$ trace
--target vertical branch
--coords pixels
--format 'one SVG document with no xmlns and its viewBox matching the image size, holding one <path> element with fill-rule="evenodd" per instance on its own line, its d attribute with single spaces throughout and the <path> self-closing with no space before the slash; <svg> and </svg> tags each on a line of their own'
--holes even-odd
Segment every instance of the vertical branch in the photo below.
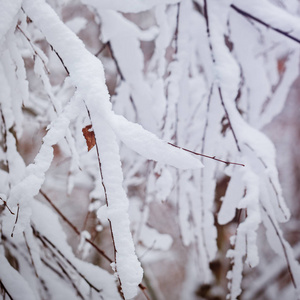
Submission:
<svg viewBox="0 0 300 300">
<path fill-rule="evenodd" d="M 203 239 L 203 244 L 207 261 L 208 263 L 209 259 L 208 248 L 207 249 L 205 234 L 204 229 L 204 225 L 205 211 L 204 204 L 205 202 L 203 193 L 204 187 L 204 172 L 205 172 L 204 168 L 201 168 L 200 173 L 201 180 L 200 181 L 200 189 L 201 193 L 200 196 L 201 208 L 202 206 L 201 213 L 201 232 Z M 212 83 L 210 89 L 207 102 L 206 113 L 206 119 L 203 133 L 202 138 L 201 153 L 204 153 L 205 144 L 207 131 L 209 120 L 209 115 L 211 99 L 214 87 L 214 83 Z M 201 157 L 201 162 L 203 162 L 203 157 Z"/>
<path fill-rule="evenodd" d="M 107 45 L 109 51 L 111 55 L 111 57 L 115 64 L 117 72 L 120 77 L 121 81 L 126 81 L 124 76 L 122 72 L 118 62 L 115 56 L 110 42 L 108 42 L 104 45 Z M 133 99 L 132 95 L 131 93 L 129 97 L 135 114 L 135 119 L 137 122 L 138 116 L 138 114 L 136 105 Z"/>
<path fill-rule="evenodd" d="M 177 9 L 176 22 L 176 26 L 174 36 L 175 49 L 174 53 L 175 51 L 175 57 L 178 53 L 178 40 L 179 26 L 180 10 L 180 4 L 182 3 L 178 2 L 177 5 Z"/>
<path fill-rule="evenodd" d="M 218 89 L 221 102 L 224 109 L 225 115 L 227 119 L 233 135 L 238 151 L 241 152 L 241 147 L 240 149 L 239 143 L 234 130 L 228 113 L 225 103 L 223 99 L 222 92 L 220 85 L 218 85 Z"/>
<path fill-rule="evenodd" d="M 97 158 L 98 162 L 101 181 L 104 191 L 106 205 L 109 206 L 108 198 L 107 193 L 106 187 L 105 185 L 104 178 L 102 170 L 102 167 L 98 145 L 96 140 L 95 147 L 96 145 Z M 114 252 L 114 260 L 115 264 L 114 269 L 116 275 L 117 273 L 117 276 L 120 288 L 122 286 L 120 278 L 117 272 L 117 268 L 116 257 L 117 250 L 116 248 L 114 236 L 112 228 L 111 220 L 109 219 L 108 218 L 109 223 L 112 240 L 113 244 Z M 92 125 L 92 122 L 90 112 L 85 102 L 84 103 L 91 123 Z M 125 299 L 125 298 L 121 290 L 120 289 L 120 293 L 123 299 Z"/>
<path fill-rule="evenodd" d="M 8 174 L 10 171 L 10 167 L 9 162 L 7 158 L 7 128 L 5 118 L 2 110 L 2 106 L 0 102 L 0 110 L 2 122 L 3 140 L 3 150 L 6 156 L 5 161 Z M 12 183 L 8 182 L 9 187 L 9 191 L 11 188 L 11 184 Z"/>
<path fill-rule="evenodd" d="M 17 207 L 17 212 L 15 222 L 11 233 L 11 237 L 13 237 L 14 232 L 16 225 L 18 221 L 20 206 L 18 202 Z"/>
<path fill-rule="evenodd" d="M 208 12 L 207 4 L 207 0 L 204 0 L 204 15 L 206 23 L 207 34 L 211 56 L 213 64 L 216 64 L 216 58 L 215 58 L 213 46 L 211 40 L 210 26 Z M 222 93 L 222 90 L 219 82 L 217 82 L 220 99 L 221 102 L 227 119 L 234 138 L 238 151 L 241 152 L 241 147 L 240 149 L 239 143 L 232 125 L 229 114 L 224 101 Z"/>
</svg>

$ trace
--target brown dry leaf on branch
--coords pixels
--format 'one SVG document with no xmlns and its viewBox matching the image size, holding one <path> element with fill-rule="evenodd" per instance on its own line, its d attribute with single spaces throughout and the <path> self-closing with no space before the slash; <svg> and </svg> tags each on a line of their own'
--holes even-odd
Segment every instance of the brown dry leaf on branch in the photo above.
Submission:
<svg viewBox="0 0 300 300">
<path fill-rule="evenodd" d="M 96 143 L 95 136 L 94 132 L 92 128 L 92 125 L 88 125 L 82 129 L 83 134 L 85 138 L 88 149 L 89 152 L 93 147 L 94 147 Z"/>
</svg>

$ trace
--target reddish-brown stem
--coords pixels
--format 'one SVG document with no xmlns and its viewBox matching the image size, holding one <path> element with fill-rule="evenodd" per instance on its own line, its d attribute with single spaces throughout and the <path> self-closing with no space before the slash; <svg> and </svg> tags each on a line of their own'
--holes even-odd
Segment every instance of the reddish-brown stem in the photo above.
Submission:
<svg viewBox="0 0 300 300">
<path fill-rule="evenodd" d="M 15 215 L 15 213 L 13 213 L 11 209 L 8 207 L 7 202 L 0 197 L 0 200 L 3 201 L 4 205 L 9 211 L 12 215 Z"/>
<path fill-rule="evenodd" d="M 232 164 L 233 165 L 237 165 L 245 167 L 245 165 L 241 163 L 238 163 L 226 161 L 219 159 L 214 156 L 211 156 L 196 152 L 182 147 L 180 147 L 169 142 L 168 143 L 168 144 L 179 149 L 181 149 L 188 152 L 198 156 L 200 156 L 211 159 L 216 160 L 216 161 L 224 163 L 228 165 Z"/>
</svg>

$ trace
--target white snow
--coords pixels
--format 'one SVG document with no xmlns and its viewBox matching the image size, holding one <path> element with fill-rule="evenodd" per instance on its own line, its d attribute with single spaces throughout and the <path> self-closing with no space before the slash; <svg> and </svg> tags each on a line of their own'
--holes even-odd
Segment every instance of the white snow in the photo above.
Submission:
<svg viewBox="0 0 300 300">
<path fill-rule="evenodd" d="M 8 292 L 11 295 L 12 299 L 21 300 L 32 300 L 37 299 L 34 293 L 31 289 L 29 285 L 26 281 L 9 263 L 4 255 L 1 250 L 0 255 L 0 266 L 1 264 L 0 273 L 0 279 L 5 288 Z"/>
<path fill-rule="evenodd" d="M 141 1 L 137 0 L 131 0 L 124 3 L 124 1 L 120 0 L 104 0 L 100 2 L 96 0 L 83 0 L 84 3 L 89 5 L 101 7 L 103 9 L 108 9 L 115 10 L 123 12 L 132 12 L 136 13 L 150 9 L 159 4 L 174 4 L 180 1 L 178 0 L 145 0 Z"/>
</svg>

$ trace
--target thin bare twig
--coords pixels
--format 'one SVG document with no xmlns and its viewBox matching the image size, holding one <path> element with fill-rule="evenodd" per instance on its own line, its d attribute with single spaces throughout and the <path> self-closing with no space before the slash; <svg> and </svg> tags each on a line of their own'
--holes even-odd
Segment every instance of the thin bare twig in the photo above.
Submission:
<svg viewBox="0 0 300 300">
<path fill-rule="evenodd" d="M 288 218 L 282 207 L 280 203 L 279 193 L 271 177 L 269 175 L 267 176 L 269 181 L 276 196 L 278 206 L 285 218 L 285 219 L 289 219 Z M 264 167 L 266 169 L 268 169 L 268 167 L 264 160 L 263 161 L 262 157 L 258 156 L 255 151 L 249 144 L 244 144 L 254 153 L 255 153 L 258 159 Z"/>
<path fill-rule="evenodd" d="M 177 5 L 177 9 L 176 22 L 176 26 L 174 35 L 175 49 L 175 55 L 177 55 L 178 51 L 178 38 L 179 26 L 180 10 L 180 2 L 178 2 Z"/>
<path fill-rule="evenodd" d="M 3 203 L 4 205 L 9 211 L 12 215 L 15 215 L 14 211 L 13 213 L 12 211 L 8 206 L 6 201 L 4 200 L 0 197 L 0 199 Z"/>
<path fill-rule="evenodd" d="M 54 267 L 42 257 L 40 258 L 41 260 L 41 262 L 53 272 L 62 279 L 64 279 L 63 275 L 57 270 L 54 268 L 56 267 Z"/>
<path fill-rule="evenodd" d="M 50 241 L 47 237 L 43 235 L 34 228 L 34 226 L 32 226 L 33 231 L 36 237 L 45 243 L 42 243 L 49 249 L 51 248 L 47 245 L 50 245 L 52 249 L 53 249 L 58 253 L 60 257 L 62 257 L 75 272 L 92 288 L 98 292 L 98 293 L 102 291 L 102 290 L 97 288 L 80 272 L 66 256 Z M 54 251 L 50 251 L 56 256 L 58 255 L 55 255 Z"/>
<path fill-rule="evenodd" d="M 39 53 L 37 52 L 36 47 L 32 42 L 31 40 L 25 33 L 18 24 L 16 27 L 23 35 L 26 39 L 30 45 L 36 56 L 39 57 L 42 62 L 47 73 L 48 74 L 50 74 L 50 72 L 48 68 L 47 67 L 46 63 Z"/>
<path fill-rule="evenodd" d="M 18 202 L 17 207 L 17 213 L 14 225 L 12 230 L 11 237 L 13 237 L 14 232 L 16 225 L 18 221 L 19 213 L 20 206 Z"/>
<path fill-rule="evenodd" d="M 3 150 L 6 156 L 5 160 L 7 171 L 8 174 L 10 170 L 10 165 L 7 157 L 7 153 L 8 149 L 7 144 L 7 134 L 8 130 L 6 125 L 6 121 L 4 116 L 1 104 L 0 102 L 0 110 L 2 122 L 3 134 Z M 8 185 L 9 185 L 9 189 L 11 188 L 11 184 L 9 180 Z"/>
<path fill-rule="evenodd" d="M 84 299 L 83 295 L 81 293 L 74 282 L 71 277 L 66 270 L 62 264 L 57 260 L 56 262 L 59 267 L 63 273 L 70 282 L 77 294 L 81 299 Z"/>
<path fill-rule="evenodd" d="M 24 231 L 23 234 L 23 235 L 25 242 L 25 244 L 27 248 L 31 261 L 32 267 L 33 265 L 34 272 L 37 278 L 39 278 L 37 271 L 32 255 L 31 250 L 27 241 L 26 235 Z"/>
<path fill-rule="evenodd" d="M 287 250 L 282 237 L 275 223 L 265 207 L 262 203 L 260 203 L 262 208 L 265 212 L 274 229 L 282 247 L 287 264 L 287 268 L 291 278 L 291 280 L 295 288 L 296 289 L 297 289 L 297 285 L 293 274 L 292 272 L 290 263 L 289 258 L 287 252 Z"/>
<path fill-rule="evenodd" d="M 209 251 L 207 245 L 207 240 L 205 232 L 205 224 L 204 226 L 206 210 L 204 209 L 205 205 L 204 186 L 204 174 L 205 170 L 203 167 L 200 171 L 201 180 L 200 181 L 200 201 L 202 209 L 201 210 L 201 232 L 203 241 L 203 245 L 205 250 L 206 261 L 209 262 Z M 203 153 L 205 148 L 205 144 L 206 140 L 207 130 L 209 122 L 209 115 L 211 100 L 213 92 L 214 87 L 214 83 L 212 83 L 210 89 L 207 101 L 206 112 L 206 119 L 202 137 L 202 143 L 201 152 Z M 198 256 L 200 251 L 199 246 L 199 239 L 198 234 L 194 231 L 195 240 L 197 240 L 197 245 L 196 243 L 197 251 Z M 201 158 L 202 163 L 203 162 L 203 158 Z M 198 259 L 199 261 L 199 256 Z"/>
<path fill-rule="evenodd" d="M 57 207 L 47 195 L 41 190 L 39 191 L 52 207 L 59 215 L 73 230 L 79 237 L 81 234 L 79 230 L 77 228 Z M 108 257 L 104 251 L 102 250 L 95 244 L 89 239 L 85 237 L 85 241 L 89 243 L 98 253 L 111 263 L 112 261 L 112 259 Z"/>
<path fill-rule="evenodd" d="M 6 293 L 10 299 L 13 300 L 12 296 L 10 294 L 2 282 L 2 280 L 0 280 L 0 289 L 4 289 L 3 290 L 5 294 L 2 296 L 4 296 L 3 299 L 6 299 L 4 298 L 5 296 Z"/>
<path fill-rule="evenodd" d="M 107 42 L 106 44 L 110 53 L 111 57 L 115 64 L 118 75 L 119 74 L 121 81 L 126 81 L 124 76 L 122 72 L 118 62 L 115 56 L 110 42 Z M 129 97 L 131 104 L 135 114 L 135 119 L 137 122 L 138 116 L 138 114 L 136 105 L 133 99 L 132 94 L 130 94 Z"/>
<path fill-rule="evenodd" d="M 214 64 L 216 63 L 216 59 L 214 54 L 214 50 L 212 45 L 211 38 L 210 28 L 208 12 L 207 5 L 207 0 L 204 0 L 204 17 L 205 17 L 208 41 L 211 54 L 211 56 L 213 64 Z M 234 130 L 231 122 L 230 117 L 227 110 L 226 105 L 224 101 L 221 87 L 219 83 L 218 84 L 218 89 L 221 102 L 222 105 L 224 109 L 225 115 L 227 119 L 232 133 L 237 147 L 238 151 L 241 152 L 241 147 L 240 149 L 239 143 Z"/>
<path fill-rule="evenodd" d="M 232 4 L 230 5 L 233 10 L 247 18 L 249 18 L 261 24 L 266 27 L 271 29 L 277 32 L 294 41 L 298 43 L 300 43 L 300 39 L 297 38 L 291 35 L 287 32 L 273 26 L 267 23 L 255 16 L 254 16 L 247 12 L 237 7 L 236 5 Z"/>
<path fill-rule="evenodd" d="M 108 44 L 109 43 L 104 43 L 106 44 L 103 44 L 101 48 L 100 48 L 96 54 L 94 54 L 96 57 L 99 56 L 106 47 Z"/>
<path fill-rule="evenodd" d="M 58 58 L 61 62 L 65 70 L 69 77 L 70 75 L 69 71 L 60 55 L 58 53 L 51 44 L 49 44 L 52 51 L 54 51 L 55 55 L 56 54 Z"/>
<path fill-rule="evenodd" d="M 198 156 L 200 156 L 211 159 L 216 160 L 216 161 L 224 163 L 228 165 L 232 164 L 233 165 L 237 165 L 245 167 L 245 165 L 240 163 L 231 162 L 222 160 L 215 157 L 216 156 L 211 156 L 196 152 L 182 147 L 180 147 L 169 142 L 167 143 L 172 146 L 183 150 Z"/>
<path fill-rule="evenodd" d="M 152 300 L 150 298 L 146 292 L 147 288 L 142 284 L 140 283 L 138 286 L 144 295 L 147 300 Z"/>
<path fill-rule="evenodd" d="M 220 98 L 225 114 L 226 117 L 234 138 L 238 151 L 241 152 L 241 148 L 240 148 L 238 140 L 232 125 L 227 109 L 223 98 L 222 91 L 220 85 L 218 85 L 218 89 Z"/>
</svg>

